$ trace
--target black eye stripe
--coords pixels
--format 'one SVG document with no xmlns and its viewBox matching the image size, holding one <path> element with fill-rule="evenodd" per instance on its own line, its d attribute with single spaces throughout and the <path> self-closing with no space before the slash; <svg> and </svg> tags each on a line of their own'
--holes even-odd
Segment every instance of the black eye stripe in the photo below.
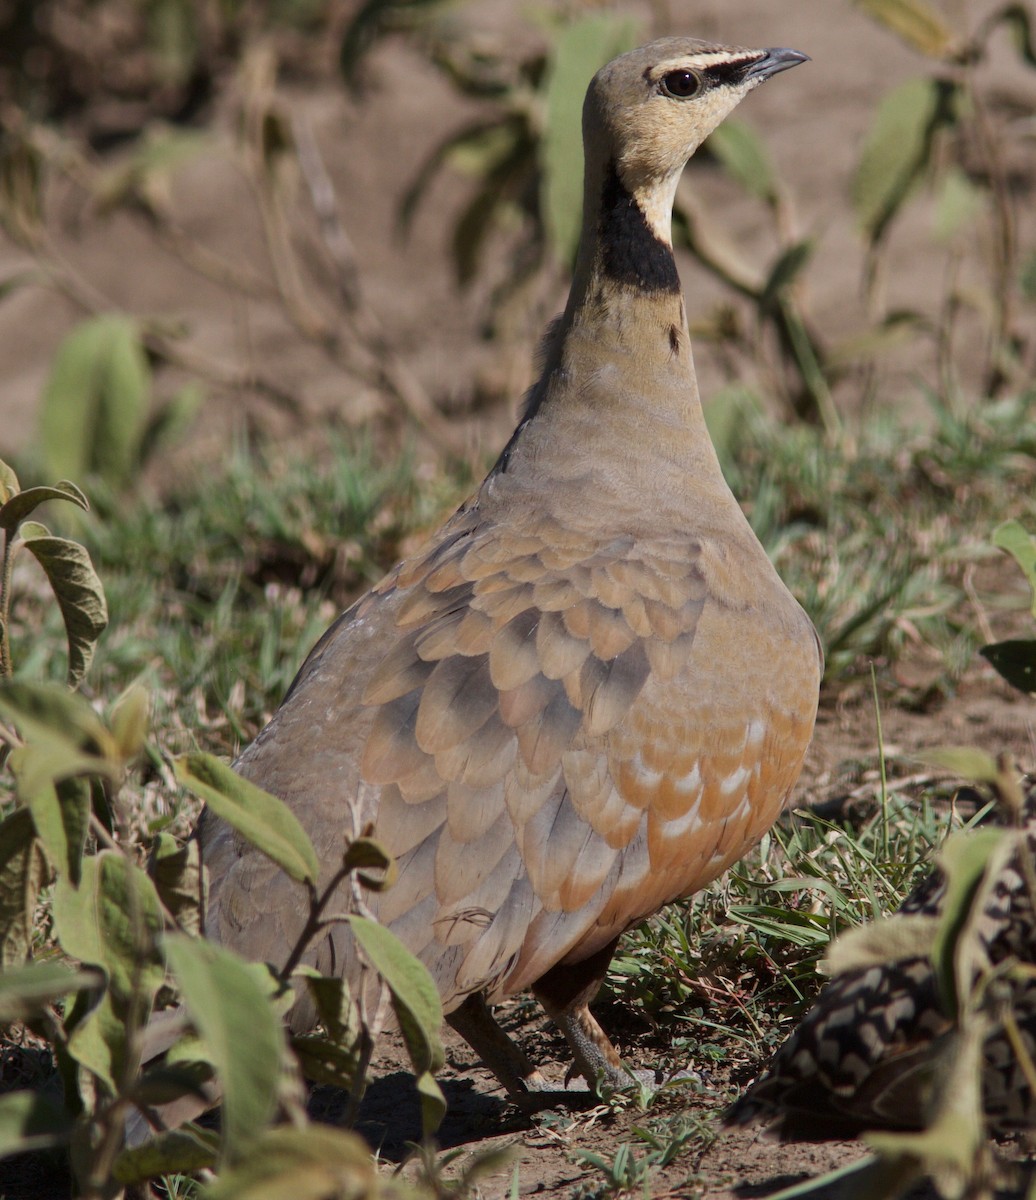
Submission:
<svg viewBox="0 0 1036 1200">
<path fill-rule="evenodd" d="M 674 68 L 663 75 L 659 81 L 659 86 L 662 92 L 676 98 L 690 98 L 698 91 L 706 90 L 718 86 L 735 86 L 742 81 L 747 71 L 759 61 L 759 56 L 747 55 L 739 59 L 717 62 L 708 66 Z M 679 75 L 692 75 L 699 81 L 697 89 L 682 93 L 669 82 Z M 645 72 L 645 77 L 650 78 L 650 69 Z"/>
<path fill-rule="evenodd" d="M 740 59 L 718 63 L 704 68 L 702 73 L 706 78 L 707 86 L 735 85 L 741 82 L 746 72 L 760 59 L 756 56 L 747 56 Z"/>
</svg>

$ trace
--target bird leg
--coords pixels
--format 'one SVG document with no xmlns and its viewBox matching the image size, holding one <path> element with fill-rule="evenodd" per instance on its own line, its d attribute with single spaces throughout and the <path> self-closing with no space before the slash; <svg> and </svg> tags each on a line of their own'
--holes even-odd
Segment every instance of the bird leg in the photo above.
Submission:
<svg viewBox="0 0 1036 1200">
<path fill-rule="evenodd" d="M 494 1074 L 511 1097 L 520 1097 L 530 1092 L 549 1090 L 548 1081 L 498 1024 L 486 1003 L 484 993 L 473 993 L 458 1007 L 445 1016 L 446 1021 L 475 1051 L 488 1069 Z"/>
<path fill-rule="evenodd" d="M 630 1079 L 618 1053 L 589 1010 L 588 1004 L 601 986 L 618 942 L 617 938 L 590 958 L 574 964 L 559 964 L 551 969 L 534 984 L 532 990 L 547 1012 L 564 1035 L 573 1053 L 574 1063 L 569 1075 L 582 1074 L 592 1090 L 603 1084 L 612 1089 L 618 1089 L 629 1085 Z"/>
</svg>

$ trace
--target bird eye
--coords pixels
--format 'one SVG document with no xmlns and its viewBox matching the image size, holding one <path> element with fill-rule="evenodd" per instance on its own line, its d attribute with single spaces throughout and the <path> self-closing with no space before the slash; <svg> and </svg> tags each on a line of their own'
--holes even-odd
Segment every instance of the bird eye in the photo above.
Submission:
<svg viewBox="0 0 1036 1200">
<path fill-rule="evenodd" d="M 690 69 L 677 69 L 666 74 L 661 81 L 662 92 L 675 99 L 689 99 L 696 95 L 700 89 L 701 83 L 700 77 Z"/>
</svg>

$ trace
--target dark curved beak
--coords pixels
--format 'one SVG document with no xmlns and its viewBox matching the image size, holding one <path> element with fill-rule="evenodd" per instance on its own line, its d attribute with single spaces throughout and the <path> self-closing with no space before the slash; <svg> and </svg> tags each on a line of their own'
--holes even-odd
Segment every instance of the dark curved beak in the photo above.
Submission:
<svg viewBox="0 0 1036 1200">
<path fill-rule="evenodd" d="M 773 75 L 810 60 L 809 56 L 796 50 L 785 48 L 768 48 L 765 56 L 750 66 L 746 72 L 744 78 L 756 82 L 761 82 Z"/>
</svg>

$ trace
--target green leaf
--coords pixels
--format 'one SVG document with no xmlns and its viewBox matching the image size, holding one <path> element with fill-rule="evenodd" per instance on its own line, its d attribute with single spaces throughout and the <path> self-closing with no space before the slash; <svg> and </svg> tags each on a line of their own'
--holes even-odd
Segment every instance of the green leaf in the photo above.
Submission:
<svg viewBox="0 0 1036 1200">
<path fill-rule="evenodd" d="M 207 1054 L 215 1068 L 223 1093 L 223 1142 L 225 1159 L 233 1165 L 247 1155 L 251 1162 L 257 1140 L 274 1113 L 284 1049 L 282 1026 L 254 964 L 247 964 L 223 948 L 178 934 L 165 937 L 165 952 L 191 1017 L 205 1042 Z"/>
<path fill-rule="evenodd" d="M 969 932 L 984 909 L 989 887 L 1017 845 L 1017 838 L 1005 829 L 980 829 L 957 832 L 946 839 L 937 859 L 948 881 L 931 954 L 943 1010 L 957 1022 L 967 1003 L 975 971 L 988 964 L 984 944 L 976 935 L 969 938 Z"/>
<path fill-rule="evenodd" d="M 930 57 L 942 59 L 950 57 L 955 53 L 957 41 L 955 34 L 943 21 L 939 13 L 923 0 L 857 0 L 858 5 L 875 20 L 893 32 L 911 47 Z"/>
<path fill-rule="evenodd" d="M 858 221 L 872 244 L 879 240 L 928 165 L 935 129 L 952 121 L 955 94 L 951 84 L 928 78 L 917 78 L 900 85 L 881 99 L 873 126 L 866 140 L 852 186 L 852 199 Z"/>
<path fill-rule="evenodd" d="M 845 931 L 833 942 L 823 961 L 823 969 L 827 974 L 837 975 L 854 969 L 897 962 L 912 958 L 930 956 L 939 925 L 933 917 L 917 914 L 897 915 Z"/>
<path fill-rule="evenodd" d="M 345 1046 L 318 1035 L 305 1035 L 292 1038 L 291 1047 L 306 1078 L 315 1083 L 339 1088 L 351 1092 L 359 1081 L 358 1074 L 362 1061 L 356 1046 Z"/>
<path fill-rule="evenodd" d="M 204 1086 L 213 1079 L 214 1072 L 212 1064 L 205 1061 L 193 1060 L 164 1062 L 149 1069 L 136 1080 L 127 1094 L 127 1099 L 138 1106 L 149 1107 L 167 1104 L 188 1095 L 209 1099 Z"/>
<path fill-rule="evenodd" d="M 0 528 L 12 533 L 40 504 L 52 500 L 62 500 L 70 502 L 85 511 L 89 511 L 89 502 L 79 487 L 70 481 L 62 480 L 53 486 L 41 486 L 11 493 L 0 506 Z M 5 494 L 0 490 L 0 498 Z"/>
<path fill-rule="evenodd" d="M 587 14 L 562 27 L 553 45 L 545 84 L 546 124 L 541 143 L 542 210 L 549 241 L 560 262 L 567 265 L 573 261 L 579 240 L 583 199 L 582 172 L 572 168 L 582 160 L 581 114 L 587 87 L 594 74 L 603 64 L 635 44 L 637 26 L 633 19 L 615 13 L 600 12 Z"/>
<path fill-rule="evenodd" d="M 746 192 L 771 205 L 777 203 L 779 188 L 778 181 L 764 143 L 751 127 L 741 120 L 728 118 L 709 135 L 706 144 L 707 149 L 717 158 L 724 168 Z"/>
<path fill-rule="evenodd" d="M 80 881 L 82 856 L 85 848 L 91 810 L 90 784 L 83 778 L 69 778 L 56 783 L 49 781 L 31 791 L 23 800 L 32 815 L 36 831 L 50 861 L 58 872 L 66 874 L 72 886 L 77 887 Z M 15 752 L 14 758 L 32 752 Z"/>
<path fill-rule="evenodd" d="M 315 1005 L 318 1017 L 331 1039 L 337 1042 L 354 1042 L 359 1033 L 354 1009 L 346 982 L 341 976 L 324 976 L 314 968 L 302 963 L 295 969 L 294 976 L 301 978 Z"/>
<path fill-rule="evenodd" d="M 993 531 L 992 540 L 994 545 L 1010 554 L 1016 561 L 1026 577 L 1032 591 L 1031 608 L 1034 617 L 1036 617 L 1036 541 L 1017 520 L 1009 520 L 1001 524 Z"/>
<path fill-rule="evenodd" d="M 23 964 L 31 949 L 36 902 L 40 888 L 48 881 L 49 870 L 28 809 L 18 808 L 0 823 L 0 970 Z"/>
<path fill-rule="evenodd" d="M 130 317 L 109 314 L 91 318 L 72 331 L 59 347 L 41 404 L 40 433 L 44 461 L 50 475 L 80 478 L 93 472 L 99 475 L 117 490 L 129 482 L 139 466 L 139 449 L 149 415 L 151 380 L 139 322 Z"/>
<path fill-rule="evenodd" d="M 218 1135 L 212 1131 L 188 1125 L 178 1129 L 153 1134 L 144 1144 L 121 1152 L 114 1164 L 113 1175 L 116 1181 L 127 1186 L 137 1185 L 165 1174 L 186 1174 L 214 1167 L 217 1163 Z"/>
<path fill-rule="evenodd" d="M 422 1106 L 422 1122 L 425 1135 L 430 1136 L 438 1126 L 445 1111 L 445 1101 L 432 1076 L 445 1063 L 440 1034 L 443 1018 L 441 1001 L 435 984 L 426 967 L 386 928 L 367 918 L 353 914 L 348 919 L 355 937 L 367 958 L 389 988 L 395 1013 L 414 1068 Z"/>
<path fill-rule="evenodd" d="M 986 752 L 970 747 L 945 747 L 928 750 L 917 756 L 924 763 L 952 773 L 973 782 L 983 783 L 996 783 L 1000 777 L 996 761 Z"/>
<path fill-rule="evenodd" d="M 184 932 L 196 935 L 200 934 L 204 886 L 199 840 L 192 838 L 181 847 L 168 833 L 161 833 L 149 857 L 148 872 L 154 883 L 163 904 Z"/>
<path fill-rule="evenodd" d="M 398 869 L 395 861 L 379 842 L 370 838 L 358 838 L 347 845 L 343 860 L 343 867 L 349 871 L 357 871 L 360 882 L 372 891 L 380 892 L 393 886 L 398 876 Z M 380 876 L 373 876 L 365 872 L 363 868 L 372 869 L 381 872 Z"/>
<path fill-rule="evenodd" d="M 98 716 L 84 698 L 59 685 L 8 680 L 0 682 L 0 716 L 13 723 L 26 743 L 50 746 L 63 744 L 84 754 L 106 756 L 113 748 L 111 737 Z"/>
<path fill-rule="evenodd" d="M 144 1023 L 165 973 L 155 945 L 163 924 L 158 898 L 150 879 L 120 851 L 104 851 L 83 860 L 81 885 L 76 890 L 64 876 L 59 876 L 54 890 L 53 907 L 55 935 L 64 952 L 84 963 L 102 966 L 108 977 L 108 988 L 98 1004 L 71 1030 L 68 1052 L 115 1093 L 130 1064 L 132 1032 Z"/>
<path fill-rule="evenodd" d="M 150 696 L 146 689 L 134 684 L 121 695 L 113 708 L 110 721 L 112 735 L 119 753 L 124 762 L 132 762 L 143 752 L 150 722 Z"/>
<path fill-rule="evenodd" d="M 144 1012 L 124 997 L 115 996 L 109 991 L 104 991 L 97 1002 L 90 1007 L 70 1029 L 65 1050 L 78 1065 L 95 1076 L 109 1097 L 114 1097 L 118 1093 L 122 1082 L 133 1065 L 131 1061 L 130 1030 L 140 1026 L 146 1019 Z"/>
<path fill-rule="evenodd" d="M 72 1126 L 70 1118 L 47 1098 L 35 1092 L 16 1091 L 0 1096 L 0 1159 L 15 1154 L 68 1144 L 71 1135 Z"/>
<path fill-rule="evenodd" d="M 974 183 L 962 169 L 954 166 L 947 170 L 942 180 L 937 199 L 934 223 L 935 234 L 940 240 L 949 241 L 958 235 L 971 233 L 977 218 L 981 215 L 989 200 L 988 190 Z"/>
<path fill-rule="evenodd" d="M 58 962 L 31 962 L 21 966 L 7 966 L 0 975 L 0 1026 L 16 1021 L 24 1022 L 39 1014 L 47 1006 L 72 992 L 104 987 L 104 975 L 98 970 L 73 970 Z"/>
<path fill-rule="evenodd" d="M 300 823 L 284 802 L 259 788 L 210 755 L 198 752 L 176 759 L 174 766 L 177 779 L 206 802 L 213 812 L 229 824 L 297 881 L 316 884 L 319 874 L 319 864 L 311 842 Z"/>
<path fill-rule="evenodd" d="M 302 1128 L 280 1128 L 267 1131 L 250 1149 L 247 1159 L 220 1173 L 220 1177 L 205 1189 L 204 1200 L 280 1200 L 288 1195 L 293 1200 L 326 1200 L 330 1196 L 366 1197 L 378 1194 L 379 1181 L 369 1148 L 355 1133 L 315 1124 Z"/>
<path fill-rule="evenodd" d="M 808 262 L 815 246 L 811 238 L 791 245 L 782 251 L 770 272 L 761 292 L 758 303 L 763 312 L 772 310 L 781 296 L 799 275 Z"/>
<path fill-rule="evenodd" d="M 1011 639 L 982 646 L 979 652 L 1010 685 L 1027 694 L 1036 694 L 1036 640 L 1026 639 Z"/>
<path fill-rule="evenodd" d="M 54 1002 L 83 991 L 99 993 L 106 985 L 105 974 L 98 968 L 90 967 L 75 969 L 53 958 L 45 961 L 32 961 L 6 968 L 0 975 L 0 1024 L 16 1021 L 26 1021 L 38 1015 Z"/>
<path fill-rule="evenodd" d="M 142 441 L 140 454 L 143 461 L 150 461 L 156 452 L 177 443 L 185 436 L 206 399 L 206 393 L 201 384 L 195 381 L 187 384 L 173 395 L 149 420 Z"/>
<path fill-rule="evenodd" d="M 32 553 L 43 569 L 58 601 L 66 629 L 69 653 L 68 682 L 70 687 L 77 687 L 87 671 L 98 640 L 108 623 L 108 611 L 103 587 L 85 547 L 76 542 L 47 534 L 43 536 L 29 535 L 32 522 L 21 528 L 22 544 Z"/>
<path fill-rule="evenodd" d="M 0 504 L 5 504 L 20 492 L 20 485 L 16 474 L 12 467 L 0 458 Z"/>
<path fill-rule="evenodd" d="M 920 1172 L 933 1177 L 938 1195 L 949 1197 L 983 1193 L 966 1186 L 984 1178 L 989 1165 L 982 1155 L 986 1137 L 982 1098 L 984 1040 L 989 1031 L 985 1020 L 978 1019 L 969 1023 L 966 1029 L 937 1043 L 934 1052 L 931 1112 L 920 1114 L 926 1127 L 917 1133 L 866 1133 L 862 1139 L 881 1156 L 888 1168 L 899 1167 L 904 1178 Z M 869 1190 L 852 1193 L 858 1196 L 896 1196 L 905 1194 L 907 1187 L 894 1190 Z"/>
<path fill-rule="evenodd" d="M 161 213 L 167 208 L 172 177 L 178 169 L 210 148 L 212 143 L 208 135 L 196 130 L 183 130 L 167 126 L 153 127 L 146 130 L 143 138 L 135 140 L 128 156 L 115 167 L 100 174 L 94 186 L 94 194 L 98 210 L 104 212 L 129 203 L 137 203 L 154 212 Z M 168 10 L 174 6 L 168 5 L 161 6 Z"/>
<path fill-rule="evenodd" d="M 65 952 L 83 962 L 102 966 L 108 974 L 110 990 L 126 999 L 139 992 L 153 994 L 162 983 L 164 972 L 155 943 L 164 926 L 157 894 L 151 880 L 121 852 L 106 850 L 83 859 L 81 887 L 75 890 L 64 877 L 59 877 L 54 892 L 54 918 L 57 937 Z"/>
</svg>

